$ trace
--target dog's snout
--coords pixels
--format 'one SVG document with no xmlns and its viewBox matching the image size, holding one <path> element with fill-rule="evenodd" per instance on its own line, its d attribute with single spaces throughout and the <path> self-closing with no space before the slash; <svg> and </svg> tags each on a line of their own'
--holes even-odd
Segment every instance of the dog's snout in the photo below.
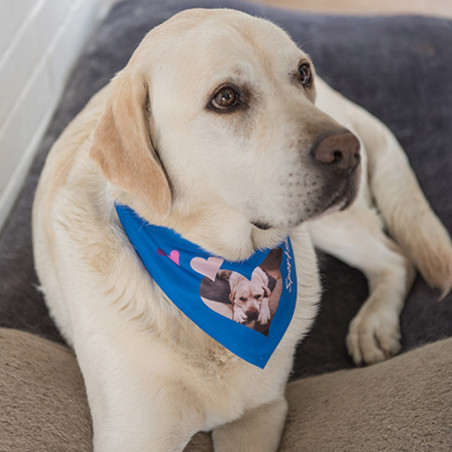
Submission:
<svg viewBox="0 0 452 452">
<path fill-rule="evenodd" d="M 258 316 L 259 313 L 257 309 L 253 308 L 251 308 L 246 311 L 246 315 L 249 322 L 250 321 L 255 320 Z"/>
<path fill-rule="evenodd" d="M 348 131 L 344 132 L 334 133 L 323 137 L 314 144 L 312 151 L 313 156 L 319 161 L 325 164 L 329 165 L 333 168 L 339 170 L 344 171 L 355 168 L 358 164 L 360 160 L 360 144 L 355 135 Z"/>
</svg>

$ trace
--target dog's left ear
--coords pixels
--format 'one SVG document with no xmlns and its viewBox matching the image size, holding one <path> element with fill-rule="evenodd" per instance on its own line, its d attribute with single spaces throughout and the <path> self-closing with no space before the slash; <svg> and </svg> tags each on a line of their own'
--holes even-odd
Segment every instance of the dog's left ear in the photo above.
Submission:
<svg viewBox="0 0 452 452">
<path fill-rule="evenodd" d="M 160 216 L 164 217 L 168 214 L 171 207 L 171 193 L 168 181 L 152 143 L 147 107 L 148 97 L 148 85 L 140 68 L 132 67 L 126 67 L 111 80 L 111 93 L 102 116 L 94 132 L 94 139 L 90 155 L 99 165 L 104 175 L 112 184 L 140 197 Z"/>
</svg>

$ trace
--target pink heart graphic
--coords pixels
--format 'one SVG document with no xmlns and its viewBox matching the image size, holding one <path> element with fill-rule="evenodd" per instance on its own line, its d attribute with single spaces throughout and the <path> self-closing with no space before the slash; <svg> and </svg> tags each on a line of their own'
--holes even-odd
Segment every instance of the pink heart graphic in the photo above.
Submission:
<svg viewBox="0 0 452 452">
<path fill-rule="evenodd" d="M 170 253 L 169 257 L 172 261 L 178 265 L 179 265 L 179 257 L 180 255 L 178 251 L 176 250 L 172 250 Z"/>
<path fill-rule="evenodd" d="M 192 269 L 215 282 L 215 278 L 217 273 L 221 266 L 224 261 L 222 258 L 214 257 L 209 257 L 207 260 L 200 257 L 196 257 L 191 260 L 190 266 L 191 264 Z"/>
<path fill-rule="evenodd" d="M 157 250 L 157 254 L 161 256 L 166 256 L 172 260 L 173 262 L 179 266 L 180 265 L 179 262 L 180 253 L 176 250 L 172 250 L 168 256 L 161 248 L 158 248 Z"/>
</svg>

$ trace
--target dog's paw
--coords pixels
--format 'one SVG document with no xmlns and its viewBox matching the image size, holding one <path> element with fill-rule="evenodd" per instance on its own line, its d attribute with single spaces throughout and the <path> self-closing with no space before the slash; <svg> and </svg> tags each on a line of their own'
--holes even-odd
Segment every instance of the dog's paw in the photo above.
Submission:
<svg viewBox="0 0 452 452">
<path fill-rule="evenodd" d="M 258 318 L 258 323 L 262 325 L 266 325 L 269 321 L 271 317 L 271 313 L 268 304 L 262 304 Z"/>
<path fill-rule="evenodd" d="M 247 322 L 248 318 L 244 311 L 242 309 L 238 308 L 233 310 L 233 320 L 237 322 L 242 324 Z"/>
<path fill-rule="evenodd" d="M 398 353 L 401 348 L 400 342 L 401 334 L 400 336 L 399 318 L 396 312 L 385 312 L 383 311 L 375 312 L 364 310 L 353 319 L 350 325 L 346 341 L 348 351 L 356 365 L 368 364 L 372 364 L 380 362 L 390 358 Z"/>
</svg>

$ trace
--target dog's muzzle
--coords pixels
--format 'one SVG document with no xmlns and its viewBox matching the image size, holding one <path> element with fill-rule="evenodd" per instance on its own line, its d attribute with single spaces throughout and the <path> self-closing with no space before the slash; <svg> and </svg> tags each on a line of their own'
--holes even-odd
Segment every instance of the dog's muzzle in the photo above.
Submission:
<svg viewBox="0 0 452 452">
<path fill-rule="evenodd" d="M 335 129 L 320 134 L 314 142 L 310 150 L 310 155 L 315 167 L 320 171 L 319 176 L 323 182 L 323 190 L 317 201 L 317 206 L 316 213 L 321 213 L 335 207 L 342 211 L 348 207 L 355 199 L 358 192 L 360 177 L 360 170 L 359 172 L 361 158 L 360 151 L 360 143 L 357 137 L 347 129 Z"/>
</svg>

